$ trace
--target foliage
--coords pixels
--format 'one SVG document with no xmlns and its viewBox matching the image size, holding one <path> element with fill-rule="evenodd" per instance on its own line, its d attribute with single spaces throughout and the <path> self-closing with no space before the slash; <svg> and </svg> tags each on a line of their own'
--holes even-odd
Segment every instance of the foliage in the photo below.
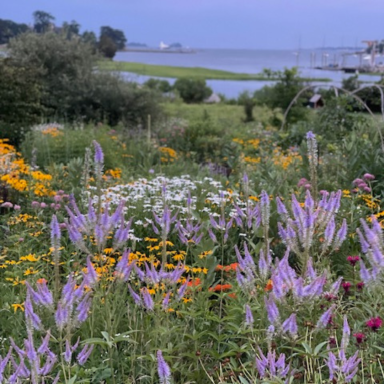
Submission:
<svg viewBox="0 0 384 384">
<path fill-rule="evenodd" d="M 108 26 L 102 26 L 100 30 L 100 40 L 104 37 L 108 37 L 115 45 L 118 50 L 120 50 L 124 49 L 126 44 L 127 40 L 123 31 L 116 29 L 114 29 Z"/>
<path fill-rule="evenodd" d="M 253 110 L 256 104 L 255 100 L 250 94 L 248 91 L 245 91 L 240 94 L 238 99 L 238 103 L 244 107 L 245 118 L 244 122 L 249 122 L 254 121 Z"/>
<path fill-rule="evenodd" d="M 35 32 L 40 34 L 45 33 L 53 29 L 53 24 L 52 24 L 55 19 L 56 18 L 49 13 L 46 13 L 48 12 L 38 10 L 33 13 L 34 23 L 34 30 Z"/>
<path fill-rule="evenodd" d="M 93 70 L 97 59 L 91 46 L 78 39 L 67 40 L 64 36 L 53 33 L 47 33 L 43 35 L 31 34 L 22 36 L 10 44 L 10 55 L 16 65 L 21 67 L 26 66 L 34 68 L 38 75 L 38 79 L 42 89 L 41 104 L 45 109 L 45 117 L 49 119 L 65 119 L 65 121 L 105 121 L 112 125 L 122 122 L 128 125 L 136 125 L 146 120 L 149 113 L 155 119 L 158 113 L 156 98 L 148 89 L 139 90 L 136 85 L 125 82 L 116 76 L 104 73 L 98 73 Z"/>
<path fill-rule="evenodd" d="M 13 144 L 19 144 L 23 137 L 29 126 L 40 121 L 43 109 L 40 103 L 41 95 L 41 87 L 38 78 L 36 69 L 29 65 L 22 67 L 14 66 L 11 59 L 0 60 L 0 138 L 9 138 Z"/>
<path fill-rule="evenodd" d="M 162 93 L 167 93 L 171 91 L 172 89 L 172 87 L 169 82 L 165 80 L 161 80 L 152 78 L 150 78 L 143 84 L 147 87 L 151 89 L 156 90 Z"/>
<path fill-rule="evenodd" d="M 287 110 L 290 104 L 298 94 L 306 85 L 304 81 L 299 76 L 297 68 L 290 69 L 286 69 L 282 72 L 278 72 L 275 74 L 279 79 L 275 85 L 271 86 L 267 86 L 258 91 L 255 92 L 255 97 L 258 103 L 263 104 L 272 109 L 280 108 L 283 113 Z M 289 112 L 286 120 L 290 123 L 306 120 L 308 115 L 307 107 L 305 107 L 309 100 L 309 92 L 302 94 L 298 99 Z"/>
<path fill-rule="evenodd" d="M 9 20 L 0 19 L 0 45 L 7 44 L 9 43 L 10 39 L 11 39 L 19 35 L 28 31 L 29 29 L 28 25 L 24 24 L 20 24 L 13 21 Z"/>
<path fill-rule="evenodd" d="M 174 88 L 178 93 L 185 103 L 199 103 L 201 102 L 212 94 L 212 89 L 207 86 L 205 80 L 203 79 L 184 78 L 180 78 L 175 81 Z"/>
<path fill-rule="evenodd" d="M 98 45 L 98 48 L 101 54 L 105 57 L 109 59 L 113 59 L 117 51 L 117 47 L 116 45 L 110 37 L 106 35 L 102 35 L 100 38 Z"/>
</svg>

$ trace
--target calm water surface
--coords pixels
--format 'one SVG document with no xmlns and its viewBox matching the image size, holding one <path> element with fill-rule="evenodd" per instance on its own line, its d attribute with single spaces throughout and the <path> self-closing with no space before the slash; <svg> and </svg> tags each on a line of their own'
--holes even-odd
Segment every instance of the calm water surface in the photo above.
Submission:
<svg viewBox="0 0 384 384">
<path fill-rule="evenodd" d="M 137 62 L 151 64 L 190 67 L 202 67 L 229 71 L 233 72 L 254 74 L 259 73 L 265 68 L 276 70 L 298 66 L 303 77 L 320 78 L 332 78 L 332 84 L 340 85 L 342 80 L 351 76 L 340 71 L 314 69 L 315 66 L 330 65 L 337 63 L 342 64 L 342 53 L 347 51 L 335 50 L 303 50 L 298 54 L 292 50 L 244 50 L 222 49 L 198 50 L 193 54 L 163 53 L 128 52 L 118 52 L 114 60 L 118 61 Z M 265 81 L 243 81 L 221 80 L 208 80 L 207 82 L 214 92 L 222 93 L 229 97 L 237 97 L 239 93 L 245 90 L 254 91 L 272 83 Z M 125 78 L 142 83 L 150 77 L 124 73 Z M 360 61 L 357 56 L 349 55 L 344 65 L 349 66 L 356 66 Z M 359 80 L 366 82 L 372 82 L 380 80 L 380 76 L 360 75 Z M 175 79 L 166 79 L 173 83 Z M 318 86 L 326 86 L 323 82 Z"/>
</svg>

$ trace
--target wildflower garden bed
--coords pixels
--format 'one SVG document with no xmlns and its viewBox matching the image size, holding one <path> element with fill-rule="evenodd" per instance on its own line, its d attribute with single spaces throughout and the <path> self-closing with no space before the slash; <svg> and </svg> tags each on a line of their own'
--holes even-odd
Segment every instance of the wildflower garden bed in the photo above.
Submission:
<svg viewBox="0 0 384 384">
<path fill-rule="evenodd" d="M 28 165 L 21 154 L 5 141 L 0 142 L 1 217 L 2 239 L 0 246 L 1 328 L 0 383 L 242 383 L 383 383 L 383 295 L 384 243 L 380 202 L 372 193 L 376 176 L 365 172 L 351 184 L 335 190 L 320 189 L 322 183 L 320 169 L 329 167 L 329 160 L 318 157 L 318 141 L 311 131 L 305 137 L 305 152 L 268 145 L 268 136 L 257 138 L 235 138 L 228 143 L 240 151 L 240 165 L 231 165 L 238 173 L 229 179 L 201 167 L 198 176 L 167 174 L 167 168 L 175 170 L 182 154 L 170 146 L 156 146 L 152 164 L 160 164 L 158 168 L 147 170 L 147 176 L 123 181 L 121 169 L 107 169 L 103 147 L 95 140 L 79 169 L 76 159 L 66 166 L 52 165 L 42 172 L 33 160 Z M 271 175 L 269 183 L 259 183 L 250 176 L 259 167 L 278 169 L 280 183 L 295 179 L 296 187 L 285 191 Z M 56 141 L 63 133 L 59 128 L 44 127 L 36 134 Z M 135 157 L 122 146 L 117 153 L 129 162 Z M 73 177 L 74 183 L 62 184 L 65 177 Z"/>
</svg>

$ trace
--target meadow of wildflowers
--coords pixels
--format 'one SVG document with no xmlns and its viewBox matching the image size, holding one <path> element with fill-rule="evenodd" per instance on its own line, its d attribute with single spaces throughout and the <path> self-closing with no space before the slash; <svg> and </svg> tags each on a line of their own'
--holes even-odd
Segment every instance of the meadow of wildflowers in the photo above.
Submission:
<svg viewBox="0 0 384 384">
<path fill-rule="evenodd" d="M 50 165 L 43 169 L 32 162 L 28 164 L 17 150 L 4 140 L 0 142 L 1 234 L 0 253 L 0 383 L 223 383 L 259 384 L 264 383 L 380 383 L 384 381 L 382 352 L 384 348 L 383 304 L 384 240 L 380 199 L 374 196 L 375 175 L 368 173 L 356 174 L 353 183 L 340 182 L 333 190 L 321 189 L 328 182 L 321 169 L 328 167 L 328 159 L 319 154 L 317 137 L 310 130 L 304 138 L 303 151 L 296 148 L 283 149 L 271 143 L 268 134 L 255 138 L 232 138 L 228 144 L 238 146 L 240 162 L 232 164 L 230 178 L 203 164 L 194 176 L 185 172 L 188 153 L 150 140 L 140 144 L 151 162 L 142 173 L 135 172 L 130 148 L 121 144 L 119 155 L 129 163 L 126 169 L 106 167 L 104 147 L 96 140 L 87 148 L 80 174 L 71 171 L 71 165 Z M 58 141 L 66 133 L 62 126 L 44 126 L 34 132 Z M 72 174 L 77 184 L 65 181 Z"/>
</svg>

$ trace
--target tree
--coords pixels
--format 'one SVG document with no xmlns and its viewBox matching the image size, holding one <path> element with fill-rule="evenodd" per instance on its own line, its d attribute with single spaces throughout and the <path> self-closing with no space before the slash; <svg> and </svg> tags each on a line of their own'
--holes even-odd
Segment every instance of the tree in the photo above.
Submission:
<svg viewBox="0 0 384 384">
<path fill-rule="evenodd" d="M 254 98 L 248 91 L 245 91 L 240 94 L 238 99 L 238 103 L 244 107 L 245 117 L 244 122 L 249 122 L 254 121 L 253 112 L 253 108 L 255 107 L 256 103 L 256 102 Z"/>
<path fill-rule="evenodd" d="M 174 85 L 174 89 L 177 90 L 180 96 L 184 102 L 189 103 L 199 103 L 201 102 L 212 94 L 212 89 L 208 87 L 204 79 L 184 78 L 180 78 L 176 80 Z"/>
<path fill-rule="evenodd" d="M 30 66 L 21 67 L 17 66 L 10 58 L 0 60 L 0 138 L 9 138 L 13 144 L 17 144 L 21 141 L 26 130 L 32 125 L 40 121 L 43 110 L 43 108 L 40 102 L 41 96 L 41 87 L 38 80 L 37 72 Z"/>
<path fill-rule="evenodd" d="M 73 20 L 70 23 L 64 22 L 61 29 L 61 33 L 69 40 L 76 36 L 79 36 L 80 28 L 80 24 Z"/>
<path fill-rule="evenodd" d="M 101 54 L 105 57 L 111 59 L 114 57 L 117 51 L 117 47 L 116 45 L 111 38 L 105 35 L 102 35 L 98 44 L 98 47 Z"/>
<path fill-rule="evenodd" d="M 67 40 L 63 35 L 50 32 L 42 35 L 34 34 L 25 34 L 11 41 L 9 48 L 9 54 L 13 61 L 14 65 L 21 68 L 29 66 L 36 71 L 36 77 L 41 87 L 41 104 L 45 109 L 44 117 L 48 119 L 63 120 L 67 122 L 80 121 L 104 121 L 111 125 L 115 125 L 121 122 L 127 126 L 141 124 L 145 122 L 150 114 L 154 121 L 159 112 L 156 94 L 147 88 L 140 89 L 134 84 L 129 83 L 112 74 L 99 71 L 94 71 L 99 59 L 97 55 L 93 54 L 91 45 L 84 42 L 80 39 Z"/>
<path fill-rule="evenodd" d="M 19 35 L 20 34 L 27 32 L 30 28 L 25 24 L 19 24 L 14 22 L 10 20 L 6 20 L 0 19 L 0 44 L 8 44 L 9 40 Z"/>
<path fill-rule="evenodd" d="M 299 75 L 297 68 L 293 68 L 291 69 L 286 69 L 282 72 L 273 72 L 269 75 L 279 79 L 274 86 L 265 86 L 260 90 L 256 91 L 254 95 L 257 102 L 267 106 L 272 109 L 280 108 L 284 114 L 291 102 L 306 85 Z M 307 119 L 308 111 L 305 107 L 310 96 L 310 91 L 306 93 L 304 92 L 291 109 L 287 117 L 287 122 L 291 123 Z"/>
<path fill-rule="evenodd" d="M 45 33 L 49 31 L 53 22 L 56 19 L 52 15 L 46 12 L 42 11 L 36 11 L 33 13 L 34 21 L 34 29 L 36 33 Z"/>
<path fill-rule="evenodd" d="M 108 26 L 103 26 L 101 27 L 100 36 L 100 40 L 101 40 L 103 36 L 110 38 L 116 46 L 118 50 L 122 50 L 126 47 L 127 40 L 123 31 L 116 29 L 114 29 Z"/>
<path fill-rule="evenodd" d="M 81 36 L 81 40 L 85 43 L 89 44 L 94 47 L 96 47 L 97 43 L 97 39 L 96 34 L 92 31 L 84 31 L 82 35 Z"/>
<path fill-rule="evenodd" d="M 169 82 L 165 80 L 161 80 L 152 78 L 150 78 L 143 84 L 147 87 L 151 89 L 156 90 L 162 93 L 167 93 L 171 91 L 173 89 L 172 88 Z"/>
</svg>

